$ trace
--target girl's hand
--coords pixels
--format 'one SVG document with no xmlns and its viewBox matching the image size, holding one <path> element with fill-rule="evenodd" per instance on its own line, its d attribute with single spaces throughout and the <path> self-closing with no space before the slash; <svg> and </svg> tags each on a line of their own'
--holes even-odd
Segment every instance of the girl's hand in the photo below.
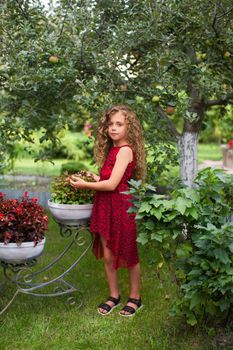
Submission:
<svg viewBox="0 0 233 350">
<path fill-rule="evenodd" d="M 93 177 L 96 182 L 98 182 L 100 178 L 101 177 L 97 175 L 89 171 L 88 170 L 87 174 Z"/>
<path fill-rule="evenodd" d="M 70 185 L 75 188 L 86 188 L 86 181 L 85 181 L 82 179 L 74 175 L 73 174 L 70 178 Z"/>
</svg>

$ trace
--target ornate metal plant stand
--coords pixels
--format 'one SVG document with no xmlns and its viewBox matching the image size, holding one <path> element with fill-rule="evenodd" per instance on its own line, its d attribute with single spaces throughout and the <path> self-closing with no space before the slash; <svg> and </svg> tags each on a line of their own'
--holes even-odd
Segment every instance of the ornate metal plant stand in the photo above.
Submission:
<svg viewBox="0 0 233 350">
<path fill-rule="evenodd" d="M 69 241 L 62 252 L 50 263 L 40 269 L 33 272 L 33 268 L 38 262 L 34 259 L 28 260 L 19 264 L 13 264 L 8 262 L 0 261 L 1 265 L 3 268 L 5 278 L 16 286 L 16 292 L 6 306 L 0 311 L 0 315 L 8 308 L 19 293 L 43 297 L 49 297 L 68 296 L 66 301 L 71 305 L 76 305 L 78 300 L 78 308 L 83 304 L 83 294 L 81 290 L 70 281 L 71 275 L 71 271 L 76 267 L 92 245 L 92 240 L 91 235 L 88 230 L 88 225 L 77 222 L 71 225 L 69 225 L 58 223 L 60 227 L 60 235 Z M 56 265 L 56 270 L 62 270 L 56 277 L 47 277 Z M 74 257 L 74 262 L 72 263 L 67 262 L 65 258 L 72 256 L 72 252 Z M 5 283 L 0 285 L 0 289 L 2 290 L 6 288 Z"/>
</svg>

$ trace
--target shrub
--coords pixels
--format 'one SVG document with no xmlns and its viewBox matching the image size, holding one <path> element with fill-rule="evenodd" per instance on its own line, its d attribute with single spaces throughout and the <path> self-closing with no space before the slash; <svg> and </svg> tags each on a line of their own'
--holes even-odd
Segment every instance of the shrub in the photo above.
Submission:
<svg viewBox="0 0 233 350">
<path fill-rule="evenodd" d="M 181 246 L 177 252 L 177 272 L 180 272 L 181 290 L 181 297 L 176 302 L 172 309 L 171 313 L 181 315 L 185 315 L 188 323 L 192 325 L 196 324 L 198 320 L 207 318 L 209 316 L 218 316 L 227 319 L 233 305 L 233 223 L 227 223 L 217 227 L 213 224 L 208 223 L 206 226 L 196 226 L 196 231 L 193 235 L 189 243 L 189 253 L 184 254 L 184 251 Z"/>
<path fill-rule="evenodd" d="M 232 176 L 225 174 L 220 170 L 208 168 L 200 171 L 196 179 L 196 188 L 180 188 L 175 190 L 169 195 L 158 195 L 154 187 L 148 185 L 142 189 L 140 182 L 132 181 L 129 193 L 134 196 L 133 202 L 134 206 L 130 208 L 130 212 L 136 212 L 138 221 L 138 241 L 142 244 L 146 244 L 153 248 L 153 261 L 158 271 L 166 262 L 171 273 L 172 279 L 176 281 L 179 287 L 179 297 L 171 312 L 177 315 L 185 315 L 188 323 L 194 325 L 201 319 L 214 315 L 226 319 L 233 305 L 233 224 L 227 221 L 232 209 L 232 203 L 229 199 L 229 191 L 232 190 L 233 180 Z"/>
<path fill-rule="evenodd" d="M 68 162 L 63 164 L 62 164 L 60 173 L 62 174 L 66 172 L 66 173 L 71 174 L 77 173 L 78 172 L 82 170 L 88 170 L 86 166 L 81 162 Z"/>
</svg>

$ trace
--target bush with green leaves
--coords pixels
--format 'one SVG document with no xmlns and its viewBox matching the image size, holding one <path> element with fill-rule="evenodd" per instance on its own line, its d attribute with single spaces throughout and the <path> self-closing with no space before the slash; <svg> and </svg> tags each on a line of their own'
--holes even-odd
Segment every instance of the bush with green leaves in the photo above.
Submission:
<svg viewBox="0 0 233 350">
<path fill-rule="evenodd" d="M 61 175 L 55 178 L 51 185 L 51 200 L 56 203 L 65 204 L 85 204 L 92 203 L 95 192 L 96 191 L 84 189 L 77 189 L 71 186 L 69 180 L 70 175 L 67 171 Z M 89 173 L 83 170 L 74 174 L 86 181 L 95 182 L 94 177 Z"/>
<path fill-rule="evenodd" d="M 147 144 L 147 182 L 155 186 L 159 185 L 160 186 L 164 186 L 169 182 L 169 186 L 176 184 L 178 175 L 178 152 L 177 148 L 175 144 L 170 142 L 156 142 L 150 140 L 151 143 Z"/>
<path fill-rule="evenodd" d="M 188 323 L 194 325 L 201 319 L 213 315 L 226 318 L 232 307 L 233 301 L 233 224 L 227 221 L 232 209 L 232 203 L 227 195 L 233 184 L 233 177 L 224 173 L 220 170 L 207 168 L 199 172 L 195 182 L 196 188 L 180 188 L 176 189 L 168 195 L 158 195 L 154 187 L 149 185 L 142 187 L 140 181 L 131 181 L 130 193 L 133 197 L 134 206 L 130 208 L 130 212 L 136 212 L 138 221 L 138 241 L 143 245 L 147 244 L 153 250 L 153 262 L 158 270 L 166 263 L 171 273 L 172 277 L 180 287 L 178 299 L 172 310 L 173 314 L 180 315 L 185 315 Z M 218 270 L 216 273 L 213 269 Z"/>
<path fill-rule="evenodd" d="M 80 162 L 66 162 L 68 163 L 62 163 L 60 172 L 61 174 L 65 173 L 65 172 L 69 174 L 73 174 L 79 172 L 81 170 L 88 170 L 84 163 Z"/>
<path fill-rule="evenodd" d="M 191 325 L 195 325 L 200 320 L 205 320 L 212 317 L 218 316 L 222 319 L 229 320 L 233 309 L 233 223 L 227 223 L 218 227 L 213 224 L 209 223 L 205 226 L 196 226 L 196 231 L 189 242 L 184 243 L 176 250 L 177 262 L 177 273 L 179 273 L 181 285 L 180 298 L 176 302 L 171 311 L 171 314 L 181 314 L 186 316 L 187 322 Z"/>
</svg>

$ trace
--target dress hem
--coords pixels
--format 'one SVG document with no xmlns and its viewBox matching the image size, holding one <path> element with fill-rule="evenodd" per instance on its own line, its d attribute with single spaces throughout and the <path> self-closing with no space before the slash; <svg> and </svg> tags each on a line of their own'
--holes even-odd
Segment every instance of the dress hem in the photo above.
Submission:
<svg viewBox="0 0 233 350">
<path fill-rule="evenodd" d="M 119 268 L 126 268 L 128 269 L 133 267 L 139 263 L 140 262 L 138 258 L 137 261 L 135 263 L 127 265 L 126 263 L 124 264 L 117 264 L 115 263 L 115 259 L 117 259 L 117 256 L 115 255 L 113 250 L 108 246 L 108 242 L 110 242 L 104 235 L 99 233 L 100 232 L 92 232 L 90 233 L 94 236 L 94 240 L 92 248 L 93 254 L 95 255 L 96 259 L 96 260 L 100 260 L 104 258 L 103 252 L 103 248 L 100 239 L 100 237 L 102 237 L 106 239 L 107 243 L 106 245 L 108 249 L 110 249 L 112 253 L 114 258 L 113 267 L 116 271 Z M 121 257 L 120 259 L 122 259 Z"/>
</svg>

